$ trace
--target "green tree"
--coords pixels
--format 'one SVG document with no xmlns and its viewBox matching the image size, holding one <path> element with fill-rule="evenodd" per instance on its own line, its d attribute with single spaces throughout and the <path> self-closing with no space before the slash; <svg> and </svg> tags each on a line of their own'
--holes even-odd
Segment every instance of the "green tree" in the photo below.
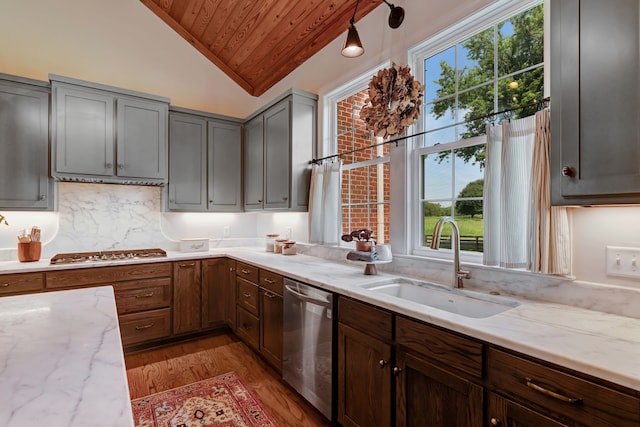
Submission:
<svg viewBox="0 0 640 427">
<path fill-rule="evenodd" d="M 444 61 L 440 63 L 441 71 L 439 79 L 434 82 L 439 86 L 436 97 L 443 98 L 431 105 L 431 113 L 438 119 L 457 109 L 465 112 L 466 129 L 461 136 L 467 138 L 485 133 L 486 119 L 473 119 L 482 117 L 494 111 L 496 100 L 499 111 L 526 105 L 531 106 L 511 112 L 507 118 L 525 117 L 535 112 L 537 106 L 532 104 L 543 97 L 543 67 L 539 67 L 505 78 L 500 77 L 523 70 L 543 62 L 543 5 L 541 4 L 497 25 L 497 32 L 490 28 L 462 42 L 462 46 L 467 52 L 467 59 L 473 61 L 474 66 L 455 69 Z M 457 149 L 455 154 L 466 162 L 478 163 L 484 168 L 485 156 L 485 147 L 482 145 Z M 494 88 L 494 63 L 496 56 L 498 60 L 498 70 L 497 95 Z M 458 97 L 449 95 L 456 92 L 456 87 L 459 93 Z"/>
<path fill-rule="evenodd" d="M 436 203 L 427 202 L 423 202 L 423 217 L 438 217 L 448 215 L 450 215 L 450 211 L 446 207 L 442 207 L 440 204 Z"/>
<path fill-rule="evenodd" d="M 482 200 L 460 200 L 456 202 L 455 210 L 458 215 L 469 215 L 473 218 L 477 214 L 482 214 L 483 207 L 482 204 Z M 484 179 L 478 179 L 467 184 L 460 192 L 458 196 L 459 198 L 482 197 L 483 195 L 483 187 Z"/>
</svg>

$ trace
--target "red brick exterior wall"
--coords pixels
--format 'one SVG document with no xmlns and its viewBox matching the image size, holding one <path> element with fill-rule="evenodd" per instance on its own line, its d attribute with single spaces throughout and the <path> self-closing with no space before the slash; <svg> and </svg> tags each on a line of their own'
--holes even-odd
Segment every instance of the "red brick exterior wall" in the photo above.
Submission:
<svg viewBox="0 0 640 427">
<path fill-rule="evenodd" d="M 382 175 L 378 173 L 379 166 L 375 165 L 343 171 L 342 180 L 342 221 L 343 233 L 347 234 L 353 230 L 364 228 L 373 229 L 375 238 L 378 243 L 389 243 L 389 203 L 390 187 L 389 164 L 385 163 L 382 167 Z M 346 152 L 355 149 L 367 147 L 377 142 L 366 129 L 364 122 L 360 120 L 359 113 L 367 97 L 365 89 L 361 92 L 341 101 L 337 104 L 338 153 Z M 379 149 L 375 148 L 356 152 L 342 157 L 344 165 L 365 161 L 377 157 L 380 150 L 384 156 L 389 154 L 389 145 L 384 145 Z M 382 226 L 378 228 L 378 202 L 384 202 L 382 206 L 384 213 L 382 220 Z M 378 181 L 382 180 L 382 200 L 378 200 Z"/>
</svg>

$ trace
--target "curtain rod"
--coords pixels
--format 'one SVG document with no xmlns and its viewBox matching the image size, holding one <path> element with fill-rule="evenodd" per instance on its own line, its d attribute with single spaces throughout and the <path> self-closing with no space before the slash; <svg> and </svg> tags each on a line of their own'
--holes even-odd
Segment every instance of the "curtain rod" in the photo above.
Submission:
<svg viewBox="0 0 640 427">
<path fill-rule="evenodd" d="M 387 141 L 371 145 L 324 157 L 317 159 L 313 159 L 308 162 L 311 164 L 317 164 L 322 162 L 322 161 L 351 154 L 357 152 L 378 147 L 386 144 L 395 143 L 398 147 L 398 142 L 407 139 L 455 126 L 479 120 L 485 120 L 499 115 L 508 113 L 536 105 L 544 107 L 551 100 L 550 96 L 539 100 L 537 99 L 527 104 L 526 104 L 477 117 L 466 120 L 462 122 L 455 123 L 438 128 L 425 131 L 410 135 L 401 136 Z"/>
</svg>

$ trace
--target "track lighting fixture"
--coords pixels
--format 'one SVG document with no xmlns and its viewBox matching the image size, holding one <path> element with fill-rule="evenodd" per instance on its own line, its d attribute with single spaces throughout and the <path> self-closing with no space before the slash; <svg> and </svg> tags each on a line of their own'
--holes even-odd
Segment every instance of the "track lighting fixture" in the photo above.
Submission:
<svg viewBox="0 0 640 427">
<path fill-rule="evenodd" d="M 383 0 L 391 9 L 388 20 L 388 25 L 393 29 L 397 29 L 402 23 L 404 19 L 405 13 L 403 8 L 395 5 L 391 4 L 385 0 Z"/>
<path fill-rule="evenodd" d="M 355 18 L 359 2 L 359 0 L 356 0 L 356 3 L 353 15 L 350 21 L 350 25 L 346 41 L 341 53 L 343 56 L 352 58 L 353 57 L 358 57 L 364 53 L 364 49 L 361 42 L 355 26 Z"/>
</svg>

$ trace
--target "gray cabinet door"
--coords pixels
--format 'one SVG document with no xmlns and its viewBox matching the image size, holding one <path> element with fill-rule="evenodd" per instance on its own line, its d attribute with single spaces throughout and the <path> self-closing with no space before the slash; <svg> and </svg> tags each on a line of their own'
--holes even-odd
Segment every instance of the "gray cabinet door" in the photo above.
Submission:
<svg viewBox="0 0 640 427">
<path fill-rule="evenodd" d="M 263 196 L 264 192 L 263 187 L 264 180 L 263 173 L 264 169 L 263 120 L 263 116 L 260 115 L 250 121 L 245 125 L 244 156 L 244 210 L 258 210 L 263 209 Z"/>
<path fill-rule="evenodd" d="M 54 86 L 55 108 L 55 143 L 55 172 L 107 176 L 112 176 L 115 170 L 114 159 L 114 146 L 115 142 L 114 125 L 114 98 L 99 91 Z"/>
<path fill-rule="evenodd" d="M 48 177 L 49 105 L 49 92 L 47 88 L 0 81 L 0 153 L 0 208 L 14 210 L 31 209 L 38 210 L 53 209 L 53 191 L 52 180 Z"/>
<path fill-rule="evenodd" d="M 134 178 L 166 179 L 167 171 L 167 125 L 168 107 L 166 103 L 123 97 L 117 97 L 117 162 L 116 175 L 121 177 Z"/>
<path fill-rule="evenodd" d="M 169 210 L 198 211 L 205 211 L 207 207 L 207 123 L 205 119 L 182 114 L 171 113 L 170 117 L 169 162 L 169 182 L 168 189 L 169 195 Z"/>
<path fill-rule="evenodd" d="M 291 153 L 291 136 L 290 103 L 288 99 L 272 107 L 264 115 L 264 209 L 285 209 L 289 207 L 290 199 Z"/>
<path fill-rule="evenodd" d="M 640 2 L 636 0 L 619 0 L 613 4 L 596 0 L 552 0 L 551 5 L 551 73 L 552 117 L 551 190 L 553 204 L 594 204 L 640 202 L 640 107 L 639 24 Z"/>
<path fill-rule="evenodd" d="M 213 211 L 222 211 L 226 212 L 242 210 L 242 163 L 241 128 L 239 124 L 235 124 L 212 121 L 208 121 L 208 210 Z"/>
</svg>

